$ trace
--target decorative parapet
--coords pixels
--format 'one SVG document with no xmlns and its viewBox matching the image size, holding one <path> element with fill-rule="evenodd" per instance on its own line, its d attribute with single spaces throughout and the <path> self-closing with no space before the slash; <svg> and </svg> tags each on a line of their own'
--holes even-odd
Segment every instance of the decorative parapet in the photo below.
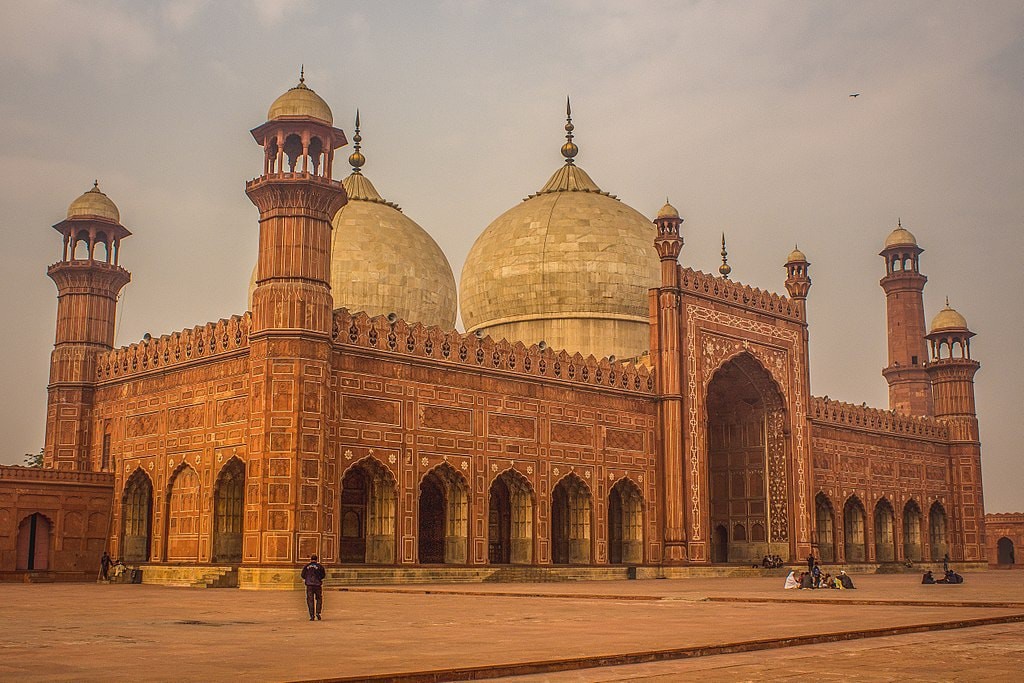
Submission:
<svg viewBox="0 0 1024 683">
<path fill-rule="evenodd" d="M 248 338 L 251 325 L 251 312 L 192 328 L 122 347 L 100 355 L 97 362 L 97 381 L 104 381 L 226 354 L 248 346 Z"/>
<path fill-rule="evenodd" d="M 718 299 L 729 304 L 786 318 L 799 322 L 804 322 L 802 308 L 785 296 L 745 285 L 688 268 L 681 268 L 680 277 L 681 290 L 693 292 L 699 295 Z"/>
<path fill-rule="evenodd" d="M 840 401 L 832 400 L 827 397 L 812 397 L 811 404 L 810 419 L 814 421 L 834 424 L 842 426 L 914 437 L 921 437 L 939 440 L 949 440 L 949 429 L 947 425 L 933 418 L 903 416 L 892 411 L 856 405 Z"/>
<path fill-rule="evenodd" d="M 480 337 L 473 333 L 462 333 L 400 320 L 391 321 L 385 316 L 371 317 L 364 313 L 350 313 L 345 309 L 336 309 L 334 313 L 332 338 L 337 346 L 362 348 L 420 358 L 426 358 L 441 362 L 557 381 L 650 394 L 654 392 L 653 370 L 631 362 L 588 356 L 543 348 L 535 344 L 528 347 L 521 342 L 495 341 L 488 336 Z"/>
<path fill-rule="evenodd" d="M 74 484 L 96 486 L 113 486 L 114 478 L 113 473 L 53 469 L 37 467 L 13 466 L 0 466 L 0 482 L 8 481 L 29 483 L 34 482 L 58 482 L 68 484 Z"/>
</svg>

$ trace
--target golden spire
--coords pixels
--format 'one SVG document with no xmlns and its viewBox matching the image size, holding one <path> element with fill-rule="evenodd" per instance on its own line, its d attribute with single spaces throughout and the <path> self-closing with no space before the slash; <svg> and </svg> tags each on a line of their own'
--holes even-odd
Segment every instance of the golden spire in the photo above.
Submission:
<svg viewBox="0 0 1024 683">
<path fill-rule="evenodd" d="M 948 308 L 950 307 L 948 295 L 945 298 L 945 302 L 946 308 Z"/>
<path fill-rule="evenodd" d="M 354 146 L 353 152 L 349 157 L 349 162 L 352 167 L 353 174 L 361 174 L 361 168 L 365 163 L 365 157 L 360 151 L 362 138 L 360 134 L 360 116 L 358 108 L 355 120 L 355 128 L 353 140 Z"/>
<path fill-rule="evenodd" d="M 577 155 L 578 151 L 577 145 L 573 143 L 573 134 L 574 126 L 571 117 L 571 105 L 569 97 L 567 95 L 566 114 L 566 123 L 564 127 L 566 134 L 566 142 L 561 148 L 561 152 L 565 158 L 566 165 L 574 165 L 573 158 Z"/>
<path fill-rule="evenodd" d="M 723 279 L 728 279 L 732 269 L 728 264 L 727 259 L 727 255 L 726 240 L 724 232 L 722 234 L 722 249 L 721 253 L 722 259 L 722 265 L 719 267 L 719 271 Z"/>
<path fill-rule="evenodd" d="M 93 187 L 91 191 L 96 192 L 101 192 L 98 187 L 98 179 L 96 179 L 95 178 Z"/>
</svg>

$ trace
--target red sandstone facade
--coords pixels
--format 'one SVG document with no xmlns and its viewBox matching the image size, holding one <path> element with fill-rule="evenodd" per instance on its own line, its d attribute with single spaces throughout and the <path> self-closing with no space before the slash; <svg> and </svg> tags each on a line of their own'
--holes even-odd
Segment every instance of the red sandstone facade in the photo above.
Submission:
<svg viewBox="0 0 1024 683">
<path fill-rule="evenodd" d="M 65 237 L 64 257 L 49 269 L 59 297 L 43 470 L 32 474 L 55 491 L 91 485 L 89 501 L 26 496 L 8 467 L 0 475 L 0 571 L 19 568 L 18 529 L 33 513 L 47 516 L 50 566 L 82 569 L 84 556 L 65 559 L 68 545 L 97 556 L 104 548 L 131 563 L 153 565 L 235 565 L 245 569 L 294 568 L 315 552 L 328 566 L 671 565 L 757 562 L 767 552 L 795 561 L 812 553 L 830 562 L 873 563 L 937 560 L 948 552 L 955 561 L 981 563 L 994 556 L 986 541 L 973 376 L 979 365 L 963 352 L 970 334 L 926 336 L 917 244 L 888 246 L 883 252 L 889 329 L 890 410 L 858 407 L 810 395 L 806 309 L 810 280 L 806 258 L 795 250 L 787 264 L 787 298 L 679 266 L 682 218 L 659 214 L 656 246 L 662 261 L 662 285 L 650 291 L 651 363 L 598 359 L 335 309 L 329 285 L 331 218 L 347 200 L 343 186 L 329 176 L 333 150 L 345 143 L 344 133 L 315 119 L 285 116 L 252 131 L 265 150 L 264 174 L 245 186 L 261 217 L 253 312 L 112 350 L 115 295 L 130 277 L 116 260 L 93 258 L 95 243 L 116 254 L 128 231 L 117 222 L 95 216 L 71 218 L 55 226 Z M 66 520 L 73 509 L 87 515 L 87 534 Z M 76 258 L 74 244 L 89 241 L 88 258 Z"/>
</svg>

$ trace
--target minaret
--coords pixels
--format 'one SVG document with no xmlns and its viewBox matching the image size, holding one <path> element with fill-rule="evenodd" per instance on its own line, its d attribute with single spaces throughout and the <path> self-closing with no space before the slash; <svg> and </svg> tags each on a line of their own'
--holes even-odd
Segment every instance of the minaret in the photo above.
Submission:
<svg viewBox="0 0 1024 683">
<path fill-rule="evenodd" d="M 118 265 L 121 240 L 131 234 L 120 222 L 119 212 L 115 204 L 100 190 L 97 181 L 92 188 L 70 204 L 65 220 L 53 226 L 63 237 L 63 250 L 61 260 L 48 267 L 48 274 L 57 286 L 58 298 L 55 343 L 51 358 L 44 460 L 44 466 L 49 468 L 86 470 L 99 469 L 100 463 L 89 464 L 91 410 L 97 355 L 111 349 L 114 341 L 116 305 L 119 292 L 131 279 L 130 273 Z"/>
<path fill-rule="evenodd" d="M 660 463 L 658 469 L 662 472 L 660 491 L 664 513 L 664 547 L 663 562 L 670 564 L 681 564 L 688 561 L 686 542 L 686 524 L 684 466 L 684 434 L 682 420 L 682 343 L 680 285 L 678 257 L 684 242 L 679 230 L 683 221 L 678 212 L 667 200 L 654 221 L 657 228 L 655 244 L 661 263 L 661 282 L 659 288 L 650 292 L 650 311 L 653 324 L 651 346 L 657 370 L 655 374 L 659 396 Z"/>
<path fill-rule="evenodd" d="M 804 305 L 811 285 L 811 280 L 809 276 L 809 268 L 810 264 L 807 260 L 805 255 L 795 244 L 793 251 L 789 254 L 786 264 L 787 277 L 785 285 L 791 299 Z"/>
<path fill-rule="evenodd" d="M 333 127 L 333 116 L 326 102 L 306 85 L 303 72 L 297 85 L 279 97 L 270 108 L 266 122 L 250 132 L 264 150 L 263 175 L 246 183 L 246 193 L 260 211 L 256 284 L 252 298 L 252 328 L 250 334 L 250 369 L 251 403 L 247 476 L 261 493 L 246 497 L 247 513 L 243 544 L 243 562 L 296 562 L 317 552 L 326 562 L 334 559 L 322 546 L 326 505 L 320 498 L 328 448 L 326 442 L 330 371 L 333 301 L 330 289 L 330 270 L 332 218 L 348 199 L 341 183 L 331 178 L 334 150 L 347 143 L 343 131 Z"/>
<path fill-rule="evenodd" d="M 950 533 L 959 539 L 953 544 L 955 560 L 980 561 L 985 558 L 984 517 L 979 427 L 976 412 L 973 378 L 980 367 L 979 363 L 971 358 L 970 340 L 975 334 L 969 330 L 966 319 L 949 306 L 948 298 L 945 308 L 936 315 L 932 322 L 927 338 L 932 357 L 926 368 L 931 382 L 935 417 L 946 424 L 949 430 L 953 504 L 950 517 Z M 964 549 L 962 557 L 956 556 L 960 547 Z"/>
<path fill-rule="evenodd" d="M 919 256 L 923 251 L 912 234 L 899 224 L 886 239 L 884 249 L 879 253 L 886 261 L 886 275 L 879 282 L 886 294 L 887 314 L 888 366 L 881 372 L 889 384 L 889 408 L 905 415 L 932 416 L 931 385 L 924 367 L 927 360 L 923 298 L 923 291 L 927 278 L 919 272 Z"/>
</svg>

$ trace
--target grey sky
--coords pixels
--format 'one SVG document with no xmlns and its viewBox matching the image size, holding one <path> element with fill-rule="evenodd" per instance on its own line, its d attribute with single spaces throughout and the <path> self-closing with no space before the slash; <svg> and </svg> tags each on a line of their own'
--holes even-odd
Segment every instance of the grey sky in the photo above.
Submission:
<svg viewBox="0 0 1024 683">
<path fill-rule="evenodd" d="M 1 463 L 14 463 L 43 443 L 48 362 L 54 331 L 55 290 L 44 269 L 60 255 L 60 238 L 49 226 L 63 218 L 68 203 L 98 179 L 135 235 L 123 244 L 121 262 L 134 274 L 122 300 L 118 345 L 243 312 L 257 241 L 256 213 L 242 185 L 261 170 L 261 153 L 247 131 L 262 122 L 273 99 L 293 84 L 304 61 L 308 83 L 332 105 L 337 125 L 350 133 L 355 107 L 361 108 L 367 177 L 439 241 L 457 276 L 470 245 L 491 220 L 542 185 L 559 164 L 565 94 L 572 94 L 580 163 L 601 187 L 651 217 L 668 195 L 686 219 L 683 263 L 709 272 L 718 266 L 721 231 L 727 234 L 734 280 L 784 293 L 782 262 L 796 241 L 812 262 L 809 307 L 813 393 L 886 408 L 883 263 L 877 252 L 899 216 L 922 244 L 929 321 L 947 296 L 978 334 L 971 348 L 983 366 L 976 383 L 982 435 L 987 510 L 1024 510 L 1024 472 L 1019 441 L 1024 375 L 1019 349 L 1024 329 L 1024 7 L 1018 2 L 748 2 L 439 2 L 93 2 L 7 1 L 0 4 L 0 207 L 0 228 L 5 238 L 0 376 Z"/>
</svg>

